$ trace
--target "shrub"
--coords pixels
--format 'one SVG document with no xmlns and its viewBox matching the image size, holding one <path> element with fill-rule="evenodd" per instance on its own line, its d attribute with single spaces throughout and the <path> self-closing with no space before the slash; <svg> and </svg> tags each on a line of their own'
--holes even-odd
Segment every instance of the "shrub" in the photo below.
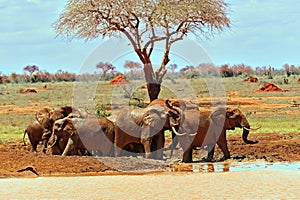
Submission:
<svg viewBox="0 0 300 200">
<path fill-rule="evenodd" d="M 108 117 L 112 114 L 110 113 L 105 112 L 107 111 L 107 110 L 106 106 L 103 104 L 99 105 L 96 105 L 96 116 L 101 117 Z"/>
</svg>

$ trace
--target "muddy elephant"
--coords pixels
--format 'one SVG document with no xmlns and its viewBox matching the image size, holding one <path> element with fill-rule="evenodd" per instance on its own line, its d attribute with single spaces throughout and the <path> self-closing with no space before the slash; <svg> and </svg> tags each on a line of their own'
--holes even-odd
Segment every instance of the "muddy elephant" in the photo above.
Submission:
<svg viewBox="0 0 300 200">
<path fill-rule="evenodd" d="M 52 124 L 52 122 L 51 117 L 55 116 L 51 113 L 54 111 L 50 108 L 43 108 L 37 112 L 34 119 L 29 123 L 24 132 L 23 138 L 23 142 L 25 146 L 26 145 L 25 140 L 26 133 L 27 134 L 32 147 L 32 151 L 37 152 L 37 146 L 40 141 L 43 141 L 44 146 L 43 153 L 46 150 L 47 138 L 43 137 L 43 135 L 47 133 L 49 130 L 51 134 Z"/>
<path fill-rule="evenodd" d="M 32 122 L 28 124 L 24 132 L 23 139 L 24 146 L 25 144 L 26 146 L 25 139 L 26 134 L 27 134 L 31 145 L 32 149 L 33 152 L 37 152 L 37 146 L 42 139 L 42 135 L 43 135 L 44 128 L 37 120 L 33 120 Z"/>
<path fill-rule="evenodd" d="M 220 160 L 225 160 L 230 158 L 230 155 L 227 144 L 226 133 L 227 130 L 233 130 L 236 128 L 243 128 L 242 139 L 247 144 L 254 144 L 259 142 L 248 140 L 249 131 L 251 130 L 248 122 L 244 114 L 237 108 L 229 108 L 219 107 L 210 112 L 202 112 L 194 110 L 185 110 L 183 120 L 178 130 L 179 131 L 174 132 L 178 135 L 179 145 L 183 148 L 184 152 L 182 162 L 192 162 L 192 150 L 197 147 L 206 147 L 208 151 L 208 155 L 206 161 L 211 161 L 213 160 L 215 144 L 219 146 L 222 151 L 224 155 Z"/>
<path fill-rule="evenodd" d="M 171 99 L 169 100 L 172 105 L 180 108 L 182 111 L 183 112 L 186 110 L 199 110 L 198 107 L 199 106 L 195 103 L 188 102 L 180 99 Z M 178 144 L 178 139 L 175 134 L 171 127 L 166 129 L 163 131 L 168 130 L 172 133 L 172 143 L 165 149 L 169 149 L 173 150 Z M 167 110 L 167 106 L 164 99 L 156 99 L 149 103 L 148 106 L 156 105 L 160 105 L 165 107 Z M 172 156 L 172 152 L 174 151 L 171 151 L 171 155 L 169 156 Z"/>
<path fill-rule="evenodd" d="M 164 134 L 164 130 L 176 126 L 178 126 L 181 119 L 182 111 L 179 107 L 172 105 L 170 101 L 166 99 L 165 104 L 167 106 L 163 106 L 156 104 L 145 108 L 131 107 L 127 107 L 121 110 L 115 122 L 117 127 L 116 132 L 115 142 L 115 146 L 116 156 L 121 156 L 129 145 L 134 144 L 142 144 L 138 146 L 139 151 L 145 152 L 145 157 L 150 158 L 163 159 L 163 151 L 165 139 Z"/>
<path fill-rule="evenodd" d="M 54 109 L 48 108 L 46 107 L 42 109 L 37 112 L 34 119 L 29 123 L 24 132 L 23 139 L 24 145 L 26 145 L 25 142 L 25 138 L 26 134 L 27 134 L 32 147 L 32 149 L 35 153 L 37 150 L 37 146 L 40 141 L 44 142 L 43 143 L 43 152 L 45 153 L 47 148 L 47 144 L 52 132 L 53 123 L 58 119 L 64 118 L 65 117 L 71 114 L 74 115 L 78 116 L 85 117 L 88 115 L 86 111 L 82 109 L 75 108 L 71 106 L 62 106 L 62 107 Z"/>
<path fill-rule="evenodd" d="M 53 132 L 49 142 L 51 149 L 52 154 L 60 155 L 64 156 L 71 155 L 91 155 L 92 153 L 95 155 L 110 156 L 114 156 L 114 147 L 115 127 L 113 122 L 108 119 L 104 117 L 90 117 L 85 119 L 81 118 L 75 118 L 65 117 L 67 118 L 60 119 L 55 122 L 53 128 Z"/>
</svg>

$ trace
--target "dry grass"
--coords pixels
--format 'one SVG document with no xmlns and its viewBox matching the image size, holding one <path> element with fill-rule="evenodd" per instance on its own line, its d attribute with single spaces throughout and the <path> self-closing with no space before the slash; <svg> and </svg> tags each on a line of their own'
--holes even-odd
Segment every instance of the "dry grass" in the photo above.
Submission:
<svg viewBox="0 0 300 200">
<path fill-rule="evenodd" d="M 0 141 L 13 140 L 22 138 L 24 129 L 33 118 L 36 111 L 43 107 L 58 107 L 64 105 L 73 105 L 87 109 L 92 113 L 96 112 L 96 107 L 100 105 L 104 105 L 109 109 L 117 109 L 139 99 L 146 102 L 149 102 L 147 90 L 141 87 L 144 85 L 140 80 L 131 84 L 115 85 L 111 85 L 106 82 L 80 82 L 72 83 L 68 82 L 50 83 L 18 84 L 1 84 L 0 89 L 2 93 L 0 96 Z M 264 78 L 259 78 L 260 83 L 243 83 L 241 78 L 227 78 L 222 80 L 227 95 L 219 99 L 227 101 L 232 106 L 239 107 L 246 115 L 250 123 L 255 126 L 259 124 L 263 126 L 257 133 L 280 132 L 300 132 L 300 116 L 299 107 L 292 107 L 293 102 L 300 102 L 299 90 L 300 85 L 293 80 L 298 78 L 291 78 L 290 84 L 278 85 L 281 88 L 289 90 L 289 92 L 282 92 L 260 93 L 255 92 L 266 82 L 278 83 L 281 77 L 278 77 L 271 80 Z M 164 80 L 160 98 L 182 98 L 194 102 L 198 99 L 200 106 L 208 108 L 211 100 L 211 94 L 206 83 L 211 81 L 209 87 L 215 91 L 221 90 L 222 87 L 213 84 L 215 80 L 194 79 L 192 80 L 181 79 L 176 81 L 175 85 L 171 80 Z M 38 93 L 21 94 L 20 91 L 28 88 L 44 88 L 46 84 L 46 89 L 38 91 Z M 127 98 L 129 93 L 132 99 Z M 238 130 L 231 133 L 241 132 Z M 113 103 L 113 107 L 109 106 Z"/>
</svg>

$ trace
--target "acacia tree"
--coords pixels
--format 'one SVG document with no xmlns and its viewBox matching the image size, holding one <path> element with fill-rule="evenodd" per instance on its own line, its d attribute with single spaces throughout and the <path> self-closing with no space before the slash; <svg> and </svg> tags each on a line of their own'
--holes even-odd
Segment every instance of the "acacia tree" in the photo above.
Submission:
<svg viewBox="0 0 300 200">
<path fill-rule="evenodd" d="M 173 74 L 175 71 L 178 67 L 178 65 L 176 64 L 173 64 L 169 65 L 168 69 L 170 69 Z"/>
<path fill-rule="evenodd" d="M 226 9 L 228 5 L 222 0 L 69 0 L 65 8 L 65 10 L 54 24 L 54 27 L 58 35 L 63 35 L 71 40 L 75 38 L 85 39 L 87 41 L 101 36 L 116 37 L 123 35 L 128 39 L 135 52 L 143 64 L 143 69 L 147 84 L 149 97 L 151 101 L 157 98 L 159 94 L 163 77 L 166 73 L 166 66 L 170 60 L 169 55 L 171 47 L 174 43 L 181 40 L 190 33 L 198 36 L 202 35 L 209 36 L 214 33 L 230 26 L 230 21 L 227 17 Z M 153 69 L 151 55 L 155 46 L 159 42 L 164 42 L 164 53 L 163 53 L 160 67 L 155 72 Z"/>
<path fill-rule="evenodd" d="M 115 67 L 110 63 L 106 62 L 99 62 L 96 66 L 97 69 L 101 69 L 102 71 L 103 78 L 104 76 L 105 78 L 109 70 L 113 71 L 117 68 Z"/>
<path fill-rule="evenodd" d="M 124 68 L 127 68 L 131 70 L 132 71 L 136 70 L 142 67 L 140 63 L 126 60 L 124 66 Z"/>
<path fill-rule="evenodd" d="M 23 70 L 26 71 L 28 71 L 30 74 L 31 77 L 32 75 L 35 71 L 39 71 L 39 67 L 35 65 L 27 65 L 26 68 L 25 66 Z"/>
</svg>

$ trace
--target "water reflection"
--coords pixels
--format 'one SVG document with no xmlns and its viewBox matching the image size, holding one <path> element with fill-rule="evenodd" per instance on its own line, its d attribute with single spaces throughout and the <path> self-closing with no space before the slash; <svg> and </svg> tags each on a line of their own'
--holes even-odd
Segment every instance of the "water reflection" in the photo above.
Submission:
<svg viewBox="0 0 300 200">
<path fill-rule="evenodd" d="M 257 162 L 253 163 L 237 162 L 224 162 L 220 163 L 202 163 L 182 164 L 180 165 L 170 166 L 171 171 L 176 172 L 193 172 L 198 173 L 196 172 L 204 173 L 208 173 L 233 172 L 239 171 L 256 170 L 288 170 L 299 171 L 300 173 L 300 162 L 290 163 L 273 163 Z"/>
<path fill-rule="evenodd" d="M 216 164 L 218 163 L 208 163 L 202 164 L 198 163 L 194 163 L 193 165 L 192 163 L 192 171 L 195 172 L 205 172 L 203 173 L 212 172 L 229 172 L 230 166 L 228 163 Z"/>
</svg>

